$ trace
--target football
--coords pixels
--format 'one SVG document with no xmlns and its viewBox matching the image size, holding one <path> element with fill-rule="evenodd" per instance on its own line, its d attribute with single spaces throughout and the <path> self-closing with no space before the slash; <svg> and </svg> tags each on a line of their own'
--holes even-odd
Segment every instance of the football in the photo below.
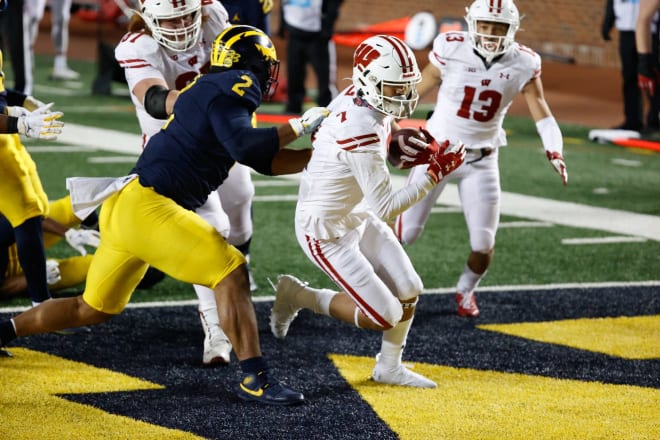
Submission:
<svg viewBox="0 0 660 440">
<path fill-rule="evenodd" d="M 425 143 L 428 142 L 427 141 L 424 135 L 419 129 L 409 127 L 407 128 L 403 128 L 392 133 L 388 151 L 388 160 L 393 167 L 400 169 L 406 169 L 410 168 L 414 165 L 411 161 L 414 157 L 416 151 L 420 151 L 424 149 L 413 142 L 412 138 L 418 139 Z M 404 160 L 407 158 L 411 158 L 408 160 Z"/>
</svg>

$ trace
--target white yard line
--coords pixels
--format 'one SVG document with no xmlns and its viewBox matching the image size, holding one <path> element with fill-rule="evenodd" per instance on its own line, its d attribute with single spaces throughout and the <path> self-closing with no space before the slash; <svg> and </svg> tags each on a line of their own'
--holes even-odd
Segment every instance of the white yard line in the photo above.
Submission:
<svg viewBox="0 0 660 440">
<path fill-rule="evenodd" d="M 660 242 L 660 217 L 573 203 L 542 198 L 507 192 L 502 192 L 501 214 L 537 221 L 548 222 L 554 224 L 609 232 L 617 234 L 641 237 Z M 140 154 L 141 136 L 112 130 L 89 127 L 68 123 L 58 141 L 62 143 L 128 154 Z M 442 205 L 461 206 L 456 185 L 448 184 L 439 201 Z M 394 186 L 402 186 L 405 182 L 405 177 L 394 176 Z M 256 199 L 273 200 L 274 196 L 266 196 Z M 297 180 L 300 176 L 289 176 Z"/>
<path fill-rule="evenodd" d="M 640 242 L 646 242 L 648 239 L 641 237 L 619 236 L 610 236 L 606 237 L 577 238 L 567 239 L 561 239 L 562 244 L 566 245 L 601 244 L 623 243 Z"/>
<path fill-rule="evenodd" d="M 479 288 L 479 293 L 496 292 L 502 292 L 523 291 L 531 294 L 546 291 L 556 291 L 572 289 L 596 289 L 629 287 L 660 287 L 660 280 L 648 280 L 650 281 L 628 282 L 573 283 L 550 284 L 534 285 L 514 285 L 492 286 L 484 286 Z M 191 299 L 189 300 L 167 301 L 139 302 L 129 303 L 125 308 L 132 309 L 158 307 L 198 306 L 198 299 Z M 425 289 L 422 294 L 429 294 L 454 295 L 456 291 L 455 287 Z M 12 306 L 8 307 L 0 307 L 0 313 L 19 313 L 28 310 L 30 306 Z M 252 302 L 272 302 L 275 298 L 274 294 L 264 296 L 252 296 Z"/>
</svg>

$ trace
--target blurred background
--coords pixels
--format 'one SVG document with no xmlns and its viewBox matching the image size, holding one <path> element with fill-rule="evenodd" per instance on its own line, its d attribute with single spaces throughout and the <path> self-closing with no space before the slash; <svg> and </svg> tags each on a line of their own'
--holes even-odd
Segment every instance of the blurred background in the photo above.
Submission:
<svg viewBox="0 0 660 440">
<path fill-rule="evenodd" d="M 549 2 L 542 0 L 518 0 L 516 3 L 523 19 L 516 40 L 540 53 L 543 59 L 543 80 L 548 101 L 559 122 L 578 124 L 598 128 L 608 128 L 616 125 L 622 121 L 622 92 L 616 30 L 612 30 L 612 41 L 603 41 L 600 32 L 605 0 L 584 0 L 579 2 L 564 0 Z M 344 35 L 370 31 L 375 25 L 381 32 L 391 29 L 391 33 L 399 31 L 407 18 L 421 11 L 430 11 L 439 22 L 459 20 L 465 15 L 465 9 L 471 2 L 467 0 L 418 0 L 414 2 L 403 2 L 399 0 L 343 0 L 335 30 L 337 45 L 337 84 L 340 89 L 349 83 L 343 79 L 350 77 L 353 46 L 342 44 Z M 98 43 L 103 42 L 114 47 L 126 30 L 127 17 L 117 5 L 121 0 L 74 0 L 70 25 L 69 60 L 98 61 Z M 281 83 L 286 80 L 286 54 L 285 41 L 279 36 L 281 0 L 275 0 L 270 16 L 271 34 L 282 62 Z M 35 47 L 36 55 L 53 55 L 53 48 L 50 38 L 51 16 L 47 6 Z M 519 97 L 508 114 L 527 116 L 527 106 Z M 420 68 L 427 63 L 428 50 L 416 51 Z M 308 89 L 315 89 L 315 79 L 311 69 L 307 77 Z M 11 85 L 11 71 L 5 67 L 5 72 Z M 430 102 L 435 98 L 432 93 L 425 101 Z"/>
</svg>

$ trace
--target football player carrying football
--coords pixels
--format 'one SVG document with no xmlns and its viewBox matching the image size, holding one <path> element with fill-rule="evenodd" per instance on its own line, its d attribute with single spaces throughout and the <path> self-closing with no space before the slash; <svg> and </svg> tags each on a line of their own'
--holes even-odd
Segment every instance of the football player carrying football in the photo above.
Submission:
<svg viewBox="0 0 660 440">
<path fill-rule="evenodd" d="M 473 293 L 489 266 L 493 257 L 496 232 L 499 220 L 501 195 L 498 164 L 498 148 L 507 144 L 503 120 L 515 96 L 521 92 L 525 98 L 541 139 L 547 158 L 562 180 L 567 185 L 567 170 L 562 156 L 563 142 L 561 131 L 544 97 L 541 75 L 541 58 L 534 51 L 513 41 L 520 22 L 518 10 L 511 0 L 475 0 L 467 10 L 468 31 L 440 33 L 435 39 L 429 57 L 430 62 L 422 72 L 422 80 L 418 88 L 421 96 L 440 85 L 435 109 L 426 126 L 431 135 L 464 142 L 468 152 L 465 162 L 452 176 L 433 188 L 422 201 L 400 215 L 395 224 L 395 231 L 403 244 L 414 243 L 420 236 L 433 206 L 449 181 L 456 180 L 469 233 L 471 251 L 456 287 L 458 314 L 465 317 L 477 317 L 480 313 Z M 409 174 L 409 182 L 425 181 L 425 167 L 414 167 Z"/>
<path fill-rule="evenodd" d="M 180 90 L 190 83 L 199 73 L 206 73 L 209 67 L 209 59 L 214 38 L 229 25 L 227 12 L 220 2 L 211 0 L 144 0 L 132 18 L 129 29 L 115 49 L 115 57 L 124 70 L 143 136 L 143 147 L 149 138 L 158 132 L 169 115 Z M 236 163 L 223 184 L 195 211 L 217 229 L 232 244 L 236 246 L 247 256 L 252 232 L 251 205 L 254 194 L 254 188 L 248 167 Z M 213 291 L 203 286 L 193 285 L 199 301 L 198 312 L 205 336 L 203 347 L 202 361 L 204 365 L 221 365 L 230 363 L 231 345 L 219 324 Z"/>
<path fill-rule="evenodd" d="M 330 277 L 340 290 L 314 289 L 290 275 L 280 275 L 270 319 L 271 330 L 276 337 L 284 339 L 299 310 L 305 308 L 355 326 L 383 332 L 381 348 L 373 372 L 373 378 L 376 382 L 427 388 L 437 386 L 434 382 L 406 368 L 400 361 L 412 322 L 416 304 L 424 285 L 388 224 L 398 214 L 419 200 L 440 181 L 462 163 L 465 151 L 462 145 L 440 147 L 432 140 L 430 155 L 420 155 L 424 177 L 398 190 L 394 190 L 386 163 L 387 148 L 394 119 L 410 117 L 418 102 L 416 86 L 421 76 L 414 54 L 404 42 L 394 36 L 378 35 L 365 40 L 355 49 L 352 83 L 328 106 L 332 113 L 322 124 L 314 136 L 312 158 L 302 174 L 295 218 L 295 228 L 298 242 L 309 259 Z"/>
<path fill-rule="evenodd" d="M 130 175 L 117 178 L 74 178 L 67 181 L 76 215 L 82 216 L 102 203 L 99 219 L 101 242 L 89 269 L 85 291 L 79 297 L 53 299 L 0 324 L 0 347 L 17 337 L 104 322 L 122 312 L 149 264 L 182 281 L 206 286 L 214 290 L 220 322 L 231 343 L 244 375 L 237 391 L 240 398 L 268 404 L 290 405 L 303 402 L 303 395 L 279 383 L 273 376 L 261 353 L 256 315 L 252 303 L 245 257 L 212 226 L 193 211 L 203 205 L 209 195 L 224 181 L 235 162 L 240 162 L 268 176 L 299 172 L 309 160 L 311 149 L 288 149 L 284 147 L 302 135 L 311 133 L 328 114 L 328 109 L 316 107 L 309 109 L 300 117 L 278 127 L 252 128 L 252 115 L 277 79 L 279 64 L 273 43 L 261 30 L 248 26 L 231 26 L 217 36 L 213 44 L 209 73 L 199 77 L 181 91 L 171 114 L 163 128 L 150 139 Z"/>
</svg>

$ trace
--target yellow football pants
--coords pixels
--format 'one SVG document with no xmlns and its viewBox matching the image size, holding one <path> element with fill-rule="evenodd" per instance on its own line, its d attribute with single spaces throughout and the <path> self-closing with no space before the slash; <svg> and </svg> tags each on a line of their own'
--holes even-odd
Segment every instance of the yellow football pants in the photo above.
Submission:
<svg viewBox="0 0 660 440">
<path fill-rule="evenodd" d="M 118 314 L 124 309 L 136 287 L 150 265 L 183 282 L 202 285 L 212 288 L 238 267 L 246 263 L 244 256 L 234 247 L 228 244 L 216 230 L 198 215 L 177 205 L 173 200 L 158 194 L 151 188 L 144 188 L 137 178 L 120 191 L 106 200 L 101 209 L 99 223 L 101 234 L 101 244 L 96 251 L 89 270 L 83 300 L 93 308 L 107 314 Z"/>
</svg>

